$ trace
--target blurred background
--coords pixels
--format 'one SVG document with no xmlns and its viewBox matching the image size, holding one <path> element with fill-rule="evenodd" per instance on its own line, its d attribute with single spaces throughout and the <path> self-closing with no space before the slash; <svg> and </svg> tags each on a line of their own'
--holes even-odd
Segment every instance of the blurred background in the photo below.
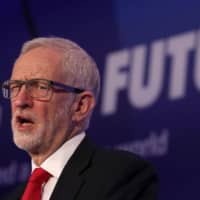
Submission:
<svg viewBox="0 0 200 200">
<path fill-rule="evenodd" d="M 0 21 L 1 25 L 0 38 L 0 82 L 9 78 L 13 63 L 17 57 L 22 44 L 26 41 L 38 36 L 58 36 L 70 39 L 78 43 L 92 55 L 98 64 L 102 79 L 102 87 L 99 102 L 93 117 L 88 133 L 95 142 L 103 146 L 135 152 L 151 162 L 155 167 L 158 173 L 160 181 L 159 200 L 166 200 L 172 199 L 177 200 L 199 199 L 199 179 L 200 159 L 198 159 L 200 151 L 200 125 L 199 121 L 200 107 L 200 26 L 200 2 L 193 0 L 146 1 L 142 0 L 103 0 L 99 1 L 91 0 L 84 1 L 60 0 L 45 0 L 41 1 L 35 0 L 9 0 L 0 2 Z M 17 149 L 13 143 L 10 125 L 10 103 L 0 95 L 0 196 L 9 191 L 21 182 L 27 179 L 30 169 L 30 161 L 26 153 Z"/>
</svg>

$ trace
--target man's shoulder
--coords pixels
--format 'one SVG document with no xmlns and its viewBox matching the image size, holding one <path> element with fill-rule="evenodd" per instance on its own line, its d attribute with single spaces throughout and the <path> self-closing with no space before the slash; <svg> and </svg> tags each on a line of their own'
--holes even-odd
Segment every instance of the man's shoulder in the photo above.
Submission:
<svg viewBox="0 0 200 200">
<path fill-rule="evenodd" d="M 124 170 L 128 171 L 128 169 L 131 169 L 133 171 L 143 170 L 146 168 L 155 173 L 155 170 L 151 163 L 145 159 L 138 155 L 132 152 L 124 151 L 125 150 L 110 149 L 102 147 L 98 147 L 94 156 L 94 164 L 95 162 L 97 166 L 98 165 L 107 169 L 114 170 Z"/>
<path fill-rule="evenodd" d="M 134 170 L 135 169 L 148 167 L 154 170 L 154 168 L 151 163 L 144 158 L 139 155 L 135 154 L 135 153 L 117 149 L 108 148 L 103 146 L 97 145 L 92 141 L 88 138 L 86 137 L 83 142 L 83 144 L 84 148 L 81 148 L 81 152 L 83 153 L 83 152 L 86 148 L 84 147 L 87 147 L 87 152 L 91 152 L 93 162 L 92 161 L 93 164 L 98 166 L 107 168 L 111 165 L 112 169 L 117 168 L 126 168 L 129 166 L 133 166 Z"/>
<path fill-rule="evenodd" d="M 140 156 L 130 152 L 119 150 L 100 147 L 92 143 L 87 145 L 88 147 L 93 153 L 90 154 L 90 158 L 87 167 L 82 172 L 83 176 L 87 181 L 87 185 L 85 185 L 85 191 L 91 192 L 91 187 L 96 193 L 100 192 L 106 196 L 108 194 L 113 197 L 120 197 L 120 196 L 124 199 L 139 199 L 138 196 L 143 196 L 143 199 L 156 199 L 157 191 L 158 179 L 157 174 L 154 168 L 151 163 Z"/>
</svg>

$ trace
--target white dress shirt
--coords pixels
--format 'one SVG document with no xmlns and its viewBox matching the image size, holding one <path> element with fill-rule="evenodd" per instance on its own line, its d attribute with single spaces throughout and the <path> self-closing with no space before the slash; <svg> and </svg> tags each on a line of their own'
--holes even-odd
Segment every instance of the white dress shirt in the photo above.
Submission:
<svg viewBox="0 0 200 200">
<path fill-rule="evenodd" d="M 84 138 L 85 136 L 85 132 L 83 132 L 75 136 L 66 142 L 55 152 L 42 163 L 40 167 L 44 169 L 52 175 L 46 184 L 43 189 L 42 200 L 49 200 L 51 195 L 60 176 L 63 169 L 69 160 L 72 155 L 79 145 Z M 32 162 L 32 171 L 37 167 L 33 161 Z"/>
</svg>

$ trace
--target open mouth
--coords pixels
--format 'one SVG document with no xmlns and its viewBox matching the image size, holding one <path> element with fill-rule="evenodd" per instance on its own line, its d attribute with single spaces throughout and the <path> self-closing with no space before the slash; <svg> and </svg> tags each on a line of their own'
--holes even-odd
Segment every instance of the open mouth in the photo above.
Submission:
<svg viewBox="0 0 200 200">
<path fill-rule="evenodd" d="M 16 119 L 18 120 L 16 120 L 19 125 L 22 126 L 28 126 L 33 125 L 34 121 L 33 123 L 33 120 L 27 117 L 19 116 L 18 115 Z"/>
</svg>

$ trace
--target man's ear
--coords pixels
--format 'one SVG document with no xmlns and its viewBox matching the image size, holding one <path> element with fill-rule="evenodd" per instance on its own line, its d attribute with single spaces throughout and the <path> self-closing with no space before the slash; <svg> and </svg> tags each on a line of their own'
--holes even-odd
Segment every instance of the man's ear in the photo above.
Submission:
<svg viewBox="0 0 200 200">
<path fill-rule="evenodd" d="M 72 117 L 72 121 L 74 121 L 78 122 L 83 120 L 87 118 L 92 112 L 94 108 L 96 103 L 96 99 L 93 93 L 89 91 L 85 91 L 77 95 L 77 97 L 76 97 L 72 107 L 73 111 Z"/>
</svg>

